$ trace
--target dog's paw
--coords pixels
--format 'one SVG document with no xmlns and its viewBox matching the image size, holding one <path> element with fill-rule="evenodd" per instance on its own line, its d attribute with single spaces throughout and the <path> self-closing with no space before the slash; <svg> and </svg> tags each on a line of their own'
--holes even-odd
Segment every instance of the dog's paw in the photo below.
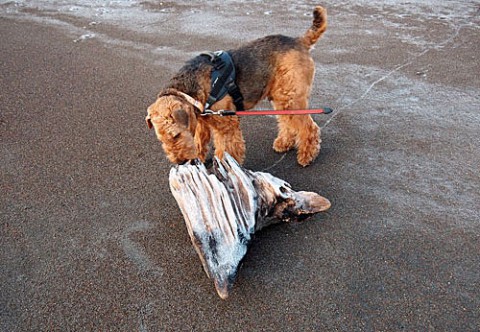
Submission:
<svg viewBox="0 0 480 332">
<path fill-rule="evenodd" d="M 297 161 L 301 166 L 305 167 L 310 165 L 316 158 L 319 154 L 320 150 L 320 145 L 316 145 L 318 146 L 311 147 L 308 149 L 299 149 L 297 155 Z"/>
<path fill-rule="evenodd" d="M 294 148 L 295 144 L 295 142 L 293 139 L 289 140 L 288 140 L 283 137 L 277 137 L 274 142 L 273 144 L 273 148 L 276 152 L 281 153 L 287 152 L 288 151 Z"/>
</svg>

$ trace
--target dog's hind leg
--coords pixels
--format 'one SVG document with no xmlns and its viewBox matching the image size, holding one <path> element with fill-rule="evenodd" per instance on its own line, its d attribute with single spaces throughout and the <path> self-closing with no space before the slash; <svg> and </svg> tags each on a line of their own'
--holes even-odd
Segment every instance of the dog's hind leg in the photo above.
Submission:
<svg viewBox="0 0 480 332">
<path fill-rule="evenodd" d="M 277 116 L 278 130 L 278 134 L 273 144 L 273 148 L 276 152 L 283 153 L 288 151 L 294 148 L 296 139 L 296 132 L 291 127 L 288 122 L 287 116 Z M 274 109 L 278 110 L 285 109 L 285 107 L 277 106 L 272 100 L 272 104 Z"/>
<path fill-rule="evenodd" d="M 284 55 L 281 60 L 281 64 L 277 67 L 275 81 L 272 85 L 270 96 L 275 109 L 278 110 L 284 109 L 289 110 L 304 109 L 308 108 L 308 99 L 310 95 L 311 85 L 313 81 L 314 67 L 313 61 L 309 55 L 301 52 L 292 51 Z M 295 147 L 298 149 L 297 154 L 297 160 L 300 165 L 305 166 L 310 165 L 318 155 L 320 150 L 320 129 L 310 115 L 282 115 L 277 117 L 279 132 L 273 146 L 274 150 L 278 152 L 285 152 Z"/>
<path fill-rule="evenodd" d="M 282 115 L 278 117 L 279 129 L 279 135 L 274 143 L 274 148 L 277 152 L 281 152 L 278 147 L 285 148 L 284 152 L 290 149 L 294 146 L 297 148 L 297 160 L 300 165 L 307 166 L 312 163 L 314 159 L 318 156 L 320 149 L 320 129 L 316 123 L 313 120 L 310 115 Z"/>
<path fill-rule="evenodd" d="M 314 122 L 310 115 L 298 115 L 293 118 L 290 123 L 297 122 L 295 126 L 297 129 L 297 138 L 296 142 L 297 146 L 297 160 L 299 164 L 303 166 L 307 166 L 313 162 L 318 155 L 320 151 L 320 129 L 318 125 Z"/>
</svg>

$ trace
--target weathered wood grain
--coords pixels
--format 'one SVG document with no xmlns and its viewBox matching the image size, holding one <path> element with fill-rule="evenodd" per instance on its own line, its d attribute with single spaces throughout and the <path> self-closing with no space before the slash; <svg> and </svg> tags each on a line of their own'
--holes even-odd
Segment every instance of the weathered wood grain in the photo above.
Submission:
<svg viewBox="0 0 480 332">
<path fill-rule="evenodd" d="M 170 188 L 183 214 L 189 234 L 207 275 L 213 279 L 217 292 L 222 299 L 227 298 L 236 277 L 239 264 L 245 255 L 253 234 L 263 228 L 274 223 L 302 220 L 316 213 L 327 210 L 331 203 L 325 198 L 313 192 L 293 191 L 288 183 L 268 173 L 250 171 L 240 166 L 228 153 L 223 160 L 215 159 L 210 170 L 198 161 L 172 168 L 169 176 Z"/>
</svg>

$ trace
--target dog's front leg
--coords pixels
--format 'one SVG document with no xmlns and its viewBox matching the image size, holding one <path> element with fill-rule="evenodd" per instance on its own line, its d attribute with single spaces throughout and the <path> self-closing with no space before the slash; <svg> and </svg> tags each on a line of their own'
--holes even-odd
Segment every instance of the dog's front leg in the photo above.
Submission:
<svg viewBox="0 0 480 332">
<path fill-rule="evenodd" d="M 205 162 L 208 153 L 209 145 L 211 138 L 211 129 L 208 125 L 207 122 L 200 118 L 197 123 L 195 130 L 194 140 L 197 153 L 199 159 L 203 162 Z"/>
<path fill-rule="evenodd" d="M 218 158 L 222 159 L 225 152 L 229 153 L 238 163 L 242 164 L 245 157 L 245 144 L 241 130 L 239 118 L 235 116 L 223 117 L 211 116 L 209 123 L 213 130 L 213 136 L 215 148 L 215 154 Z"/>
</svg>

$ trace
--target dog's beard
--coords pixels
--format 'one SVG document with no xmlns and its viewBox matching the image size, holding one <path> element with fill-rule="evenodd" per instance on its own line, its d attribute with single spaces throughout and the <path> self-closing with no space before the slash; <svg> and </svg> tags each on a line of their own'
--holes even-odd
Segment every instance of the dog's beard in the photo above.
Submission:
<svg viewBox="0 0 480 332">
<path fill-rule="evenodd" d="M 196 159 L 198 156 L 194 142 L 193 137 L 189 134 L 183 133 L 176 138 L 174 142 L 163 143 L 163 149 L 167 156 L 170 162 L 181 165 L 185 163 L 190 160 Z"/>
</svg>

